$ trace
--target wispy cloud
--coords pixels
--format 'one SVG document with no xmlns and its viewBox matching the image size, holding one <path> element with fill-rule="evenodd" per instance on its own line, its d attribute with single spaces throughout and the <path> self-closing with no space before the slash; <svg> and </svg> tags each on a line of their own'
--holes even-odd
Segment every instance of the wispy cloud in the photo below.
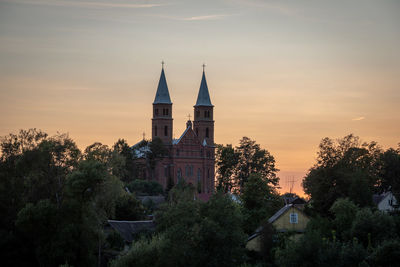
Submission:
<svg viewBox="0 0 400 267">
<path fill-rule="evenodd" d="M 52 0 L 36 0 L 32 1 L 20 0 L 1 0 L 1 2 L 5 2 L 14 3 L 34 5 L 53 6 L 71 7 L 90 8 L 148 8 L 164 6 L 169 4 L 149 3 L 144 4 L 142 3 L 127 3 L 119 2 L 121 3 L 111 2 L 105 2 L 83 1 L 74 1 Z"/>
<path fill-rule="evenodd" d="M 178 20 L 189 21 L 193 21 L 210 20 L 217 20 L 222 19 L 231 15 L 223 14 L 216 14 L 212 15 L 209 15 L 197 16 L 182 18 Z"/>
<path fill-rule="evenodd" d="M 365 119 L 365 117 L 361 116 L 362 117 L 357 117 L 352 119 L 352 121 L 360 121 Z"/>
</svg>

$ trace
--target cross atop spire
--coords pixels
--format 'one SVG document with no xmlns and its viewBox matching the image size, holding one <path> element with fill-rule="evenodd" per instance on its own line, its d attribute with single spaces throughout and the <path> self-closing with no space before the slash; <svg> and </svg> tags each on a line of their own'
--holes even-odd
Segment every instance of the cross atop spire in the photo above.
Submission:
<svg viewBox="0 0 400 267">
<path fill-rule="evenodd" d="M 162 61 L 162 69 L 155 98 L 153 104 L 172 104 L 170 97 L 168 88 L 165 76 L 164 69 L 164 61 Z"/>
<path fill-rule="evenodd" d="M 204 63 L 203 63 L 202 67 L 203 69 L 203 73 L 205 70 L 206 64 Z"/>
<path fill-rule="evenodd" d="M 201 83 L 197 99 L 195 107 L 196 106 L 213 106 L 211 102 L 208 88 L 207 84 L 204 70 L 206 65 L 204 63 L 203 66 L 203 70 Z"/>
</svg>

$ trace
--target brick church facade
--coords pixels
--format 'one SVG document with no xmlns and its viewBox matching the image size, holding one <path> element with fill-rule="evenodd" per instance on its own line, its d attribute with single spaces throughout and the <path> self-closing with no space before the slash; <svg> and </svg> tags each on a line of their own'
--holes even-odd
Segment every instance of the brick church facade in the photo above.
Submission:
<svg viewBox="0 0 400 267">
<path fill-rule="evenodd" d="M 161 75 L 153 104 L 152 129 L 152 139 L 159 138 L 162 140 L 168 151 L 168 155 L 158 160 L 156 165 L 151 175 L 146 175 L 149 179 L 157 181 L 162 185 L 164 189 L 168 187 L 168 183 L 176 184 L 182 180 L 189 184 L 193 185 L 201 195 L 210 195 L 214 190 L 215 166 L 214 125 L 214 106 L 212 105 L 206 80 L 205 74 L 203 66 L 202 78 L 196 102 L 194 106 L 194 120 L 187 121 L 185 130 L 178 139 L 173 139 L 173 108 L 165 76 L 164 66 L 161 71 Z"/>
</svg>

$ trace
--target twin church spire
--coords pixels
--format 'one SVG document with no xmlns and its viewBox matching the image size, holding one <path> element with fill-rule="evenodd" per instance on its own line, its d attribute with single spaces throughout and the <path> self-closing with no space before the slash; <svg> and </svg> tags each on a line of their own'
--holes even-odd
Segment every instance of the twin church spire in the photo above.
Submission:
<svg viewBox="0 0 400 267">
<path fill-rule="evenodd" d="M 172 144 L 172 129 L 173 125 L 172 110 L 172 104 L 165 76 L 164 67 L 164 63 L 163 61 L 161 73 L 153 105 L 152 132 L 152 138 L 159 137 L 166 144 Z M 194 107 L 194 118 L 193 129 L 200 140 L 203 144 L 214 145 L 214 132 L 213 109 L 208 88 L 204 69 L 205 65 L 203 63 L 203 70 L 201 82 L 196 103 Z"/>
<path fill-rule="evenodd" d="M 167 83 L 165 76 L 164 67 L 164 61 L 162 64 L 162 69 L 157 89 L 155 97 L 153 104 L 172 104 Z M 213 106 L 211 102 L 204 69 L 205 65 L 203 63 L 203 69 L 202 78 L 199 90 L 197 99 L 195 107 L 196 106 Z"/>
</svg>

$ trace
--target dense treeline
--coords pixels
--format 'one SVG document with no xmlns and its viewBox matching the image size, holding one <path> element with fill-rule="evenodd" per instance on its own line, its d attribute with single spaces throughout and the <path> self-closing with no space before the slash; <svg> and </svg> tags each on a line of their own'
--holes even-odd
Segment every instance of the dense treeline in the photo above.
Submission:
<svg viewBox="0 0 400 267">
<path fill-rule="evenodd" d="M 143 167 L 135 164 L 134 155 L 125 140 L 118 140 L 112 148 L 96 142 L 81 152 L 73 141 L 65 133 L 49 137 L 46 133 L 31 128 L 1 138 L 0 179 L 0 249 L 4 266 L 56 266 L 66 263 L 75 266 L 92 266 L 97 264 L 99 253 L 107 244 L 103 229 L 108 219 L 133 220 L 142 219 L 145 214 L 145 210 L 141 203 L 131 194 L 126 193 L 124 186 L 134 182 Z"/>
<path fill-rule="evenodd" d="M 372 201 L 373 194 L 390 191 L 400 200 L 400 148 L 383 150 L 375 142 L 361 143 L 358 137 L 350 135 L 336 141 L 326 138 L 321 141 L 316 162 L 303 179 L 303 188 L 310 199 L 304 210 L 311 219 L 302 237 L 294 238 L 292 232 L 278 233 L 266 220 L 284 205 L 283 197 L 277 191 L 279 181 L 274 157 L 253 140 L 243 136 L 237 147 L 220 145 L 216 149 L 216 165 L 217 169 L 216 192 L 208 202 L 197 201 L 195 186 L 183 181 L 176 185 L 170 182 L 166 193 L 158 183 L 141 180 L 145 172 L 151 177 L 159 159 L 167 153 L 160 140 L 139 142 L 135 147 L 145 154 L 145 159 L 137 160 L 137 153 L 121 138 L 111 148 L 100 143 L 94 143 L 81 152 L 67 135 L 61 134 L 49 137 L 46 133 L 33 129 L 3 137 L 0 142 L 1 151 L 0 168 L 0 249 L 4 266 L 92 266 L 96 265 L 127 266 L 360 266 L 394 266 L 400 258 L 400 216 L 396 211 L 385 213 L 378 210 Z M 124 250 L 124 243 L 118 233 L 104 231 L 108 219 L 123 220 L 143 220 L 154 208 L 145 206 L 136 199 L 136 195 L 163 195 L 168 200 L 155 211 L 156 232 L 139 235 L 128 250 Z M 261 224 L 261 252 L 255 253 L 245 249 L 247 239 Z M 108 258 L 116 258 L 107 264 Z"/>
</svg>

